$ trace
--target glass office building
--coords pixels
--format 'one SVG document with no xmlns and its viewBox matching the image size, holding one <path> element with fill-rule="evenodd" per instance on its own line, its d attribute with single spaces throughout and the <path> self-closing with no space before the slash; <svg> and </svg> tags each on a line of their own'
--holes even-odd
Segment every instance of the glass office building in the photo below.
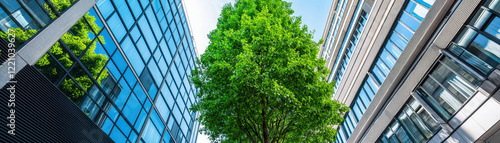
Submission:
<svg viewBox="0 0 500 143">
<path fill-rule="evenodd" d="M 343 16 L 350 24 L 342 25 L 339 30 L 346 31 L 346 36 L 340 35 L 335 38 L 338 44 L 332 46 L 328 42 L 321 46 L 318 56 L 327 60 L 327 66 L 331 69 L 330 80 L 336 83 L 333 98 L 348 105 L 351 110 L 346 113 L 344 121 L 337 128 L 336 142 L 460 142 L 494 141 L 498 139 L 500 114 L 495 111 L 500 105 L 498 100 L 500 84 L 500 72 L 499 67 L 500 47 L 498 34 L 500 21 L 498 17 L 500 1 L 496 0 L 470 1 L 461 1 L 445 0 L 441 1 L 427 0 L 375 1 L 365 0 L 364 3 L 372 8 L 367 10 L 366 22 L 353 25 L 355 18 L 360 16 L 357 10 L 362 1 L 348 1 L 353 7 L 345 8 L 354 11 Z M 324 37 L 330 38 L 331 30 L 324 31 Z M 325 55 L 336 56 L 339 60 L 327 59 Z M 362 28 L 352 34 L 352 26 Z M 329 15 L 335 19 L 336 12 Z M 334 1 L 332 8 L 338 7 Z M 326 27 L 333 26 L 328 21 Z M 331 55 L 327 50 L 333 49 Z"/>
<path fill-rule="evenodd" d="M 56 87 L 78 106 L 80 110 L 108 135 L 114 142 L 175 142 L 179 143 L 196 142 L 199 124 L 195 121 L 196 113 L 189 110 L 190 106 L 197 101 L 196 97 L 197 89 L 188 81 L 191 70 L 195 68 L 196 53 L 183 4 L 180 0 L 99 0 L 53 45 L 33 66 L 49 80 Z M 25 32 L 28 41 L 34 39 L 52 24 L 74 9 L 79 9 L 74 5 L 87 2 L 86 1 L 68 0 L 57 1 L 41 0 L 25 0 L 13 1 L 1 0 L 1 14 L 0 29 L 6 34 L 10 28 Z M 18 50 L 22 50 L 27 43 L 17 43 Z"/>
</svg>

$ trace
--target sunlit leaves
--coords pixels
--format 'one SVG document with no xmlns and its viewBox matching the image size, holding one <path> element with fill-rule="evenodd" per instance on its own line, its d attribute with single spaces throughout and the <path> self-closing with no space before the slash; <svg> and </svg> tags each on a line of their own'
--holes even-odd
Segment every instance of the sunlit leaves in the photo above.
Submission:
<svg viewBox="0 0 500 143">
<path fill-rule="evenodd" d="M 192 109 L 201 113 L 199 120 L 206 127 L 200 130 L 210 136 L 212 140 L 222 142 L 266 142 L 265 136 L 269 136 L 269 142 L 333 142 L 336 132 L 333 126 L 341 123 L 343 114 L 348 110 L 346 106 L 330 99 L 333 92 L 333 84 L 325 81 L 329 72 L 324 66 L 326 61 L 316 58 L 318 51 L 318 43 L 312 40 L 312 34 L 308 31 L 306 26 L 301 26 L 301 17 L 292 17 L 293 10 L 289 9 L 291 4 L 280 0 L 238 0 L 235 5 L 225 5 L 218 20 L 217 28 L 209 34 L 210 44 L 197 63 L 201 65 L 192 71 L 191 81 L 200 89 L 197 96 L 201 101 L 193 105 Z M 264 134 L 266 127 L 268 134 Z"/>
</svg>

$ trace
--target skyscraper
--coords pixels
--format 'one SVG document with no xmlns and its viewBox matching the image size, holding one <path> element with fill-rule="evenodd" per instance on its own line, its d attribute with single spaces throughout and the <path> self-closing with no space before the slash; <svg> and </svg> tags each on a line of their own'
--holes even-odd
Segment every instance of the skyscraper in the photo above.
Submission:
<svg viewBox="0 0 500 143">
<path fill-rule="evenodd" d="M 336 83 L 335 92 L 331 97 L 344 103 L 352 109 L 345 115 L 345 121 L 338 127 L 337 142 L 456 142 L 497 141 L 499 137 L 498 132 L 500 128 L 500 114 L 495 111 L 500 105 L 499 95 L 500 77 L 500 39 L 498 35 L 500 21 L 498 21 L 500 0 L 469 1 L 439 0 L 406 0 L 384 1 L 358 0 L 334 0 L 323 35 L 326 39 L 320 47 L 319 57 L 327 60 L 326 66 L 332 70 L 328 80 Z"/>
<path fill-rule="evenodd" d="M 41 141 L 56 142 L 140 142 L 196 142 L 199 123 L 195 121 L 196 113 L 188 110 L 189 106 L 197 101 L 196 96 L 197 90 L 189 81 L 190 72 L 195 66 L 196 52 L 183 4 L 180 0 L 26 0 L 0 0 L 0 26 L 3 44 L 0 61 L 4 63 L 0 68 L 0 86 L 2 95 L 14 95 L 16 107 L 11 107 L 7 103 L 0 105 L 2 118 L 15 114 L 16 136 L 7 132 L 13 129 L 8 126 L 3 128 L 0 138 L 4 141 L 21 142 Z M 12 96 L 2 96 L 2 100 L 11 102 Z M 1 124 L 9 124 L 10 119 L 4 119 Z M 12 85 L 16 88 L 13 94 Z M 17 111 L 11 114 L 11 109 Z"/>
</svg>

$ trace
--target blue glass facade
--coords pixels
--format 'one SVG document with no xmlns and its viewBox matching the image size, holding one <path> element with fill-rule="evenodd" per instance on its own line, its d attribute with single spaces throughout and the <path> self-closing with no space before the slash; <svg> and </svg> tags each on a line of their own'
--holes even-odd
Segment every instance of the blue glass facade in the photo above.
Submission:
<svg viewBox="0 0 500 143">
<path fill-rule="evenodd" d="M 346 115 L 344 122 L 339 126 L 337 136 L 337 142 L 346 142 L 356 127 L 357 124 L 365 112 L 379 88 L 381 84 L 382 84 L 404 49 L 423 19 L 424 19 L 434 1 L 417 1 L 409 0 L 400 13 L 398 18 L 388 36 L 385 43 L 376 57 L 373 64 L 370 69 L 350 107 L 350 111 Z"/>
<path fill-rule="evenodd" d="M 188 81 L 191 70 L 195 68 L 196 53 L 182 3 L 178 0 L 100 0 L 36 63 L 35 67 L 43 74 L 71 100 L 112 139 L 116 142 L 153 142 L 176 143 L 196 142 L 198 130 L 198 124 L 195 120 L 197 114 L 187 109 L 197 101 L 196 97 L 197 89 Z M 15 1 L 0 0 L 0 18 L 4 20 L 0 29 L 15 28 L 19 27 L 23 29 L 39 29 L 51 20 L 49 13 L 59 16 L 63 10 L 45 9 L 44 5 L 49 4 L 72 3 L 77 2 L 72 0 L 50 1 L 37 0 L 27 2 L 33 7 L 26 7 Z M 38 17 L 23 16 L 23 12 L 31 12 L 38 9 L 40 13 Z M 20 12 L 22 17 L 12 20 L 12 16 Z"/>
<path fill-rule="evenodd" d="M 399 114 L 397 114 L 395 118 L 376 142 L 391 143 L 395 143 L 420 142 L 425 142 L 429 140 L 433 135 L 439 131 L 440 127 L 438 123 L 431 115 L 427 110 L 425 110 L 419 102 L 412 98 L 410 98 L 402 108 Z"/>
</svg>

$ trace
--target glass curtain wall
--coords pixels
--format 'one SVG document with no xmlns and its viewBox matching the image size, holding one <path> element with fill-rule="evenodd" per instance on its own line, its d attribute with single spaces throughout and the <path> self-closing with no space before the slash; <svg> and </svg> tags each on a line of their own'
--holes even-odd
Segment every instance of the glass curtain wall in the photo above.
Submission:
<svg viewBox="0 0 500 143">
<path fill-rule="evenodd" d="M 153 0 L 100 0 L 65 34 L 50 49 L 34 66 L 43 74 L 71 100 L 106 133 L 116 142 L 195 142 L 198 128 L 194 121 L 196 114 L 188 109 L 193 103 L 197 102 L 196 96 L 197 89 L 189 83 L 188 77 L 195 65 L 196 55 L 183 6 L 180 0 L 171 0 L 167 1 Z M 38 14 L 55 18 L 68 6 L 75 2 L 70 0 L 52 1 L 46 5 L 50 1 L 33 0 L 1 1 L 2 26 L 9 28 L 18 27 L 23 29 L 40 28 L 51 22 L 41 16 L 34 18 L 21 2 L 41 8 L 44 12 Z M 14 16 L 17 10 L 24 18 L 24 22 Z M 23 16 L 23 10 L 27 12 L 29 16 Z M 34 22 L 25 19 L 28 17 L 33 18 Z"/>
<path fill-rule="evenodd" d="M 337 142 L 341 143 L 346 142 L 354 130 L 357 124 L 373 99 L 379 88 L 403 51 L 413 35 L 418 28 L 421 22 L 424 18 L 434 2 L 434 0 L 423 1 L 417 0 L 418 1 L 409 0 L 400 13 L 398 18 L 388 36 L 385 43 L 379 52 L 377 57 L 374 62 L 355 98 L 350 106 L 350 110 L 346 115 L 344 122 L 339 125 L 337 136 Z"/>
</svg>

